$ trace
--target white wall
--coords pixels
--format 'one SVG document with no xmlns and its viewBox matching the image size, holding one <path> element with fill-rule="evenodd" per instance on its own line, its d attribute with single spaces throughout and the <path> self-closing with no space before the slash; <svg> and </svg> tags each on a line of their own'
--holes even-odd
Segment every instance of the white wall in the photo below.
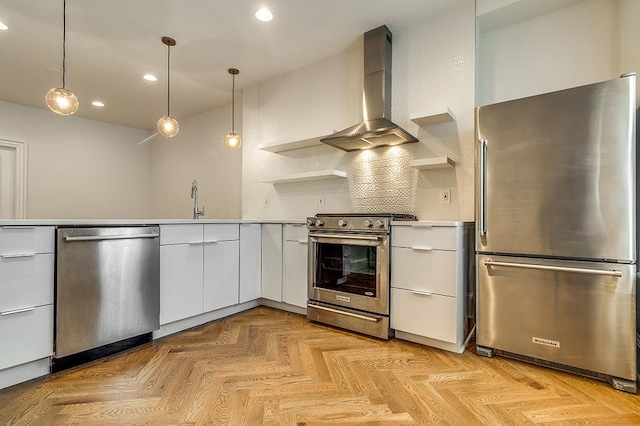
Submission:
<svg viewBox="0 0 640 426">
<path fill-rule="evenodd" d="M 231 131 L 231 103 L 210 111 L 180 120 L 180 131 L 175 138 L 165 138 L 158 136 L 149 141 L 150 149 L 150 218 L 192 219 L 194 202 L 190 197 L 191 183 L 195 178 L 198 182 L 199 208 L 205 207 L 204 219 L 236 219 L 241 217 L 242 189 L 241 185 L 242 167 L 242 149 L 230 150 L 224 147 L 224 136 Z M 242 96 L 236 96 L 236 117 L 235 130 L 244 137 L 242 126 Z"/>
<path fill-rule="evenodd" d="M 347 153 L 325 145 L 277 153 L 260 150 L 260 146 L 284 140 L 305 139 L 343 129 L 361 120 L 362 64 L 362 44 L 360 40 L 336 56 L 244 90 L 244 110 L 243 189 L 242 218 L 277 218 L 300 219 L 321 211 L 344 212 L 379 212 L 386 211 L 415 213 L 422 219 L 473 220 L 473 138 L 475 9 L 472 3 L 449 13 L 408 28 L 394 30 L 392 84 L 392 120 L 419 137 L 420 143 Z M 327 169 L 338 169 L 348 172 L 348 179 L 271 185 L 259 181 L 268 177 Z M 454 110 L 458 120 L 421 129 L 409 120 L 409 115 L 423 111 L 433 111 L 448 107 Z M 447 155 L 456 161 L 457 168 L 446 170 L 418 171 L 407 166 L 411 159 L 432 157 Z M 452 204 L 438 203 L 439 189 L 451 188 Z M 320 207 L 316 201 L 325 196 L 325 207 Z"/>
<path fill-rule="evenodd" d="M 620 72 L 618 41 L 619 37 L 619 21 L 618 0 L 586 0 L 577 4 L 480 34 L 478 50 L 477 104 L 482 105 L 588 84 L 618 77 Z M 629 27 L 637 25 L 638 13 L 625 18 Z M 638 8 L 636 0 L 626 1 L 629 9 Z M 626 49 L 633 49 L 628 44 L 635 44 L 629 40 Z"/>
<path fill-rule="evenodd" d="M 619 0 L 619 25 L 620 30 L 619 45 L 619 64 L 618 73 L 622 74 L 635 71 L 640 79 L 640 23 L 638 22 L 640 18 L 640 1 L 636 0 Z M 637 105 L 640 105 L 640 83 L 637 86 Z"/>
<path fill-rule="evenodd" d="M 84 218 L 144 218 L 149 216 L 148 188 L 149 151 L 147 146 L 140 146 L 136 143 L 148 136 L 149 132 L 72 116 L 63 117 L 46 110 L 32 108 L 0 101 L 0 139 L 26 142 L 28 149 L 27 218 L 75 219 Z"/>
</svg>

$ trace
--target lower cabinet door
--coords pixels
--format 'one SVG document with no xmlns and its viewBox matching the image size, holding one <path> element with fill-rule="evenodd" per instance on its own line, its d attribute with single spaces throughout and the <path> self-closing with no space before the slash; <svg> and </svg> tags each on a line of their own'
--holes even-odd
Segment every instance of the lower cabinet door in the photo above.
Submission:
<svg viewBox="0 0 640 426">
<path fill-rule="evenodd" d="M 160 247 L 160 324 L 166 324 L 203 313 L 203 256 L 204 244 L 195 244 L 165 245 Z"/>
<path fill-rule="evenodd" d="M 237 304 L 239 303 L 239 262 L 240 264 L 239 243 L 238 239 L 231 241 L 222 241 L 214 243 L 205 244 L 204 264 L 204 311 L 206 312 Z"/>
<path fill-rule="evenodd" d="M 261 236 L 262 232 L 260 223 L 246 223 L 240 225 L 240 273 L 239 296 L 239 303 L 243 303 L 249 301 L 261 298 Z"/>
<path fill-rule="evenodd" d="M 307 287 L 308 276 L 307 272 L 308 254 L 307 239 L 298 241 L 284 241 L 283 266 L 283 302 L 300 307 L 306 307 L 308 294 Z"/>
<path fill-rule="evenodd" d="M 458 331 L 460 322 L 457 315 L 457 298 L 433 294 L 429 295 L 422 292 L 413 292 L 409 290 L 391 288 L 391 328 L 397 330 L 429 338 L 457 344 Z"/>
<path fill-rule="evenodd" d="M 3 311 L 0 316 L 0 364 L 0 370 L 51 356 L 53 352 L 53 304 L 31 308 L 27 308 L 11 311 Z"/>
</svg>

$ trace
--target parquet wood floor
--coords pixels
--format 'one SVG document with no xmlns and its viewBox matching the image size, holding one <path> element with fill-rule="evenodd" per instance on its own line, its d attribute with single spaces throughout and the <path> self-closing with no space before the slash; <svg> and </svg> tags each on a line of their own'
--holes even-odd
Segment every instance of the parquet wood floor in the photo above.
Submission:
<svg viewBox="0 0 640 426">
<path fill-rule="evenodd" d="M 472 348 L 459 355 L 398 340 L 385 342 L 309 322 L 304 317 L 265 307 L 260 307 L 177 334 L 91 364 L 0 391 L 0 425 L 237 425 L 410 425 L 446 424 L 469 425 L 572 424 L 607 425 L 640 424 L 640 397 L 613 390 L 608 384 L 499 357 L 489 359 L 476 356 Z"/>
</svg>

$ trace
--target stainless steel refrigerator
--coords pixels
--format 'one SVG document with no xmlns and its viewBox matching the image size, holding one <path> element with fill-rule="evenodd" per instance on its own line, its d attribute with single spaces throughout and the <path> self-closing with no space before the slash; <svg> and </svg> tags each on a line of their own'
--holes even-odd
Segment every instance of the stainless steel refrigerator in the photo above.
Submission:
<svg viewBox="0 0 640 426">
<path fill-rule="evenodd" d="M 636 393 L 636 273 L 637 269 L 636 200 L 636 75 L 630 74 L 613 80 L 476 108 L 476 204 L 477 348 L 480 355 L 491 356 L 495 353 L 608 381 L 617 389 Z"/>
</svg>

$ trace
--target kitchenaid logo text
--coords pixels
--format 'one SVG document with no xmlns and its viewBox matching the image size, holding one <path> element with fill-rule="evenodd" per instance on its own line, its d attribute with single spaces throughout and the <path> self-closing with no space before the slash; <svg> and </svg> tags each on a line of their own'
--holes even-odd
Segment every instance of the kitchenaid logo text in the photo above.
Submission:
<svg viewBox="0 0 640 426">
<path fill-rule="evenodd" d="M 556 348 L 560 348 L 560 342 L 536 337 L 532 337 L 532 343 L 538 344 L 541 345 L 548 346 Z"/>
</svg>

